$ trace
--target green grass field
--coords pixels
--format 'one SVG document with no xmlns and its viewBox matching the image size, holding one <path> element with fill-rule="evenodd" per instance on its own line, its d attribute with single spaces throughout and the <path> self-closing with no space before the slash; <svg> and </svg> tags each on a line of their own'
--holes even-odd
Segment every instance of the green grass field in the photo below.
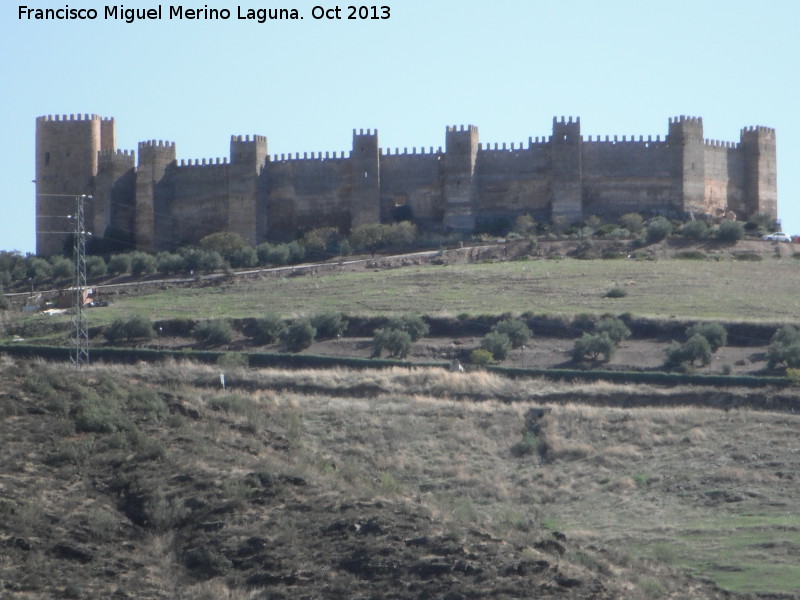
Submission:
<svg viewBox="0 0 800 600">
<path fill-rule="evenodd" d="M 356 315 L 396 314 L 411 311 L 433 315 L 522 313 L 528 311 L 538 314 L 629 313 L 640 316 L 762 321 L 794 321 L 800 311 L 800 260 L 767 260 L 762 262 L 661 260 L 657 261 L 605 260 L 582 261 L 567 259 L 484 264 L 415 267 L 363 272 L 348 272 L 276 279 L 270 278 L 206 288 L 176 288 L 138 296 L 120 297 L 112 308 L 91 313 L 92 319 L 98 321 L 122 314 L 143 313 L 154 319 L 184 316 L 193 318 L 248 317 L 274 312 L 284 316 L 311 314 L 330 309 Z M 627 297 L 611 299 L 603 296 L 613 286 L 626 289 Z"/>
</svg>

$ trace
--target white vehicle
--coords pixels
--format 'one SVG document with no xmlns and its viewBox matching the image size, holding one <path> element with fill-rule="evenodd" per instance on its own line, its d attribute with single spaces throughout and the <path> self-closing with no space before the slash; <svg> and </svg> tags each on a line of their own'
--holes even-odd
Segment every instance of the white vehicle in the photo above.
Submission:
<svg viewBox="0 0 800 600">
<path fill-rule="evenodd" d="M 791 242 L 792 240 L 790 236 L 782 232 L 776 232 L 762 236 L 762 240 L 768 241 Z"/>
</svg>

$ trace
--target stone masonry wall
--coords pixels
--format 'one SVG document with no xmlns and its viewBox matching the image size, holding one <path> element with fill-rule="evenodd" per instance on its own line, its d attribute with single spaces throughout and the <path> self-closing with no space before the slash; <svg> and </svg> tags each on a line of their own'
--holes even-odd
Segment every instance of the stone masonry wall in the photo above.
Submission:
<svg viewBox="0 0 800 600">
<path fill-rule="evenodd" d="M 234 231 L 253 244 L 268 240 L 289 240 L 315 227 L 335 227 L 346 232 L 358 225 L 411 217 L 421 228 L 469 232 L 484 222 L 530 214 L 540 221 L 574 222 L 595 214 L 608 221 L 626 212 L 680 216 L 688 212 L 713 214 L 732 209 L 740 219 L 761 213 L 777 218 L 776 136 L 774 130 L 760 126 L 742 129 L 739 143 L 704 140 L 702 118 L 676 117 L 670 120 L 666 138 L 583 138 L 579 119 L 553 119 L 552 134 L 517 144 L 481 143 L 475 125 L 447 127 L 444 149 L 381 149 L 377 130 L 353 130 L 353 145 L 349 152 L 271 157 L 265 136 L 232 136 L 230 158 L 177 161 L 175 143 L 155 140 L 139 143 L 137 164 L 133 152 L 116 150 L 114 120 L 90 116 L 75 118 L 40 117 L 37 121 L 37 250 L 45 255 L 63 251 L 64 237 L 48 233 L 49 217 L 68 212 L 72 198 L 60 201 L 48 194 L 94 193 L 98 200 L 89 213 L 90 225 L 98 236 L 112 225 L 133 236 L 140 250 L 163 250 L 198 241 L 212 232 Z"/>
</svg>

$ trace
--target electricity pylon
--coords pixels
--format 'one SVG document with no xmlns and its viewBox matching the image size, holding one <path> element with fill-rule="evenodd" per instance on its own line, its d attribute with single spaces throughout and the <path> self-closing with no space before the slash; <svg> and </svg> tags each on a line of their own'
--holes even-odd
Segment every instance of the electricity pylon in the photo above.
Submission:
<svg viewBox="0 0 800 600">
<path fill-rule="evenodd" d="M 84 312 L 84 291 L 87 287 L 86 250 L 86 234 L 84 220 L 84 200 L 91 199 L 91 196 L 79 195 L 75 197 L 76 203 L 74 220 L 75 226 L 73 252 L 75 268 L 75 289 L 76 297 L 75 314 L 73 319 L 74 333 L 74 346 L 71 351 L 70 357 L 77 370 L 89 363 L 89 342 L 88 329 Z"/>
</svg>

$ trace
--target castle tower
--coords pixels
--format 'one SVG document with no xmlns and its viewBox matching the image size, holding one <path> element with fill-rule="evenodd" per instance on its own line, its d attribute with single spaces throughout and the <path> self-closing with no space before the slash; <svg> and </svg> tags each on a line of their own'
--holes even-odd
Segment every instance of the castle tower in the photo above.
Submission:
<svg viewBox="0 0 800 600">
<path fill-rule="evenodd" d="M 156 222 L 168 228 L 167 210 L 162 206 L 161 200 L 167 196 L 164 189 L 168 182 L 165 176 L 169 167 L 175 165 L 176 151 L 174 142 L 168 142 L 152 140 L 138 143 L 138 165 L 136 177 L 135 218 L 135 237 L 137 249 L 148 252 L 152 252 L 163 247 L 170 247 L 169 239 L 160 239 L 161 235 L 157 234 Z"/>
<path fill-rule="evenodd" d="M 258 178 L 265 163 L 268 152 L 268 142 L 265 136 L 253 135 L 251 141 L 251 136 L 232 136 L 230 144 L 230 156 L 228 201 L 227 230 L 238 234 L 245 240 L 254 245 L 263 237 L 267 228 L 266 218 L 259 218 L 257 208 L 257 186 Z"/>
<path fill-rule="evenodd" d="M 740 148 L 744 155 L 745 173 L 745 202 L 747 213 L 744 217 L 749 218 L 757 214 L 766 215 L 775 220 L 777 219 L 777 179 L 776 156 L 776 135 L 774 129 L 759 126 L 742 129 L 740 135 Z"/>
<path fill-rule="evenodd" d="M 351 229 L 361 225 L 380 222 L 380 160 L 377 130 L 361 130 L 357 133 L 354 128 L 352 152 L 350 156 L 351 174 Z"/>
<path fill-rule="evenodd" d="M 566 224 L 581 220 L 583 216 L 582 155 L 582 139 L 580 131 L 580 118 L 558 119 L 553 117 L 553 132 L 550 142 L 552 172 L 551 207 L 551 218 L 554 223 Z"/>
<path fill-rule="evenodd" d="M 444 217 L 443 226 L 445 230 L 469 233 L 474 230 L 476 218 L 477 186 L 475 172 L 479 142 L 479 130 L 475 125 L 447 127 L 446 134 L 445 174 L 444 181 Z"/>
<path fill-rule="evenodd" d="M 95 182 L 93 200 L 87 207 L 91 209 L 95 236 L 104 236 L 109 228 L 113 228 L 128 233 L 132 232 L 134 228 L 135 176 L 135 156 L 133 151 L 123 150 L 103 150 L 98 153 L 98 168 Z"/>
<path fill-rule="evenodd" d="M 36 212 L 37 254 L 50 255 L 63 252 L 70 238 L 68 233 L 54 233 L 71 231 L 73 224 L 66 217 L 74 212 L 75 196 L 84 194 L 92 195 L 94 186 L 94 178 L 97 173 L 99 151 L 114 149 L 115 142 L 114 119 L 102 119 L 97 115 L 39 116 L 36 121 Z M 89 231 L 96 233 L 91 216 L 91 207 L 87 202 L 87 214 L 86 225 Z"/>
<path fill-rule="evenodd" d="M 674 172 L 680 188 L 677 195 L 679 202 L 671 208 L 681 212 L 708 213 L 705 203 L 705 153 L 702 118 L 681 116 L 669 119 L 669 131 L 667 140 L 673 152 Z"/>
</svg>

